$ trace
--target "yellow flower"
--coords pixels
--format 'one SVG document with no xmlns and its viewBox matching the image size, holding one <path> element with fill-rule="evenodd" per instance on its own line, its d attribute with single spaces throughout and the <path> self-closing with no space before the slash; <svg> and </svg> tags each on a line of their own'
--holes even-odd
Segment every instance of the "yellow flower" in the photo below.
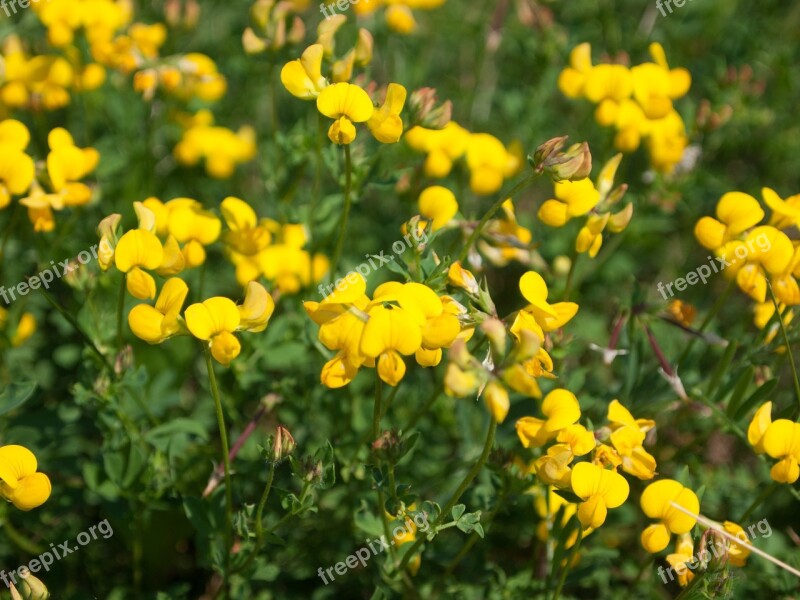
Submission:
<svg viewBox="0 0 800 600">
<path fill-rule="evenodd" d="M 608 470 L 587 462 L 583 462 L 576 465 L 572 470 L 571 483 L 574 493 L 584 501 L 578 507 L 577 515 L 582 525 L 595 529 L 605 523 L 608 508 L 616 508 L 622 505 L 629 495 L 629 486 L 627 481 L 614 470 Z"/>
<path fill-rule="evenodd" d="M 519 225 L 515 214 L 513 202 L 509 199 L 502 203 L 502 217 L 491 220 L 486 228 L 486 239 L 480 240 L 478 245 L 481 252 L 494 264 L 498 266 L 505 266 L 512 260 L 516 260 L 524 264 L 529 264 L 533 258 L 529 246 L 533 237 L 530 230 Z"/>
<path fill-rule="evenodd" d="M 462 266 L 460 262 L 453 262 L 448 271 L 448 283 L 453 286 L 457 287 L 466 291 L 472 295 L 476 295 L 480 292 L 480 288 L 473 273 Z M 420 209 L 422 213 L 422 198 L 420 198 Z"/>
<path fill-rule="evenodd" d="M 315 44 L 308 47 L 303 53 L 300 59 L 287 63 L 282 69 L 280 78 L 283 84 L 292 95 L 305 100 L 312 100 L 317 98 L 328 85 L 327 80 L 322 76 L 321 69 L 324 50 L 322 44 Z"/>
<path fill-rule="evenodd" d="M 641 543 L 648 552 L 655 553 L 662 551 L 669 543 L 671 533 L 680 534 L 689 532 L 696 523 L 696 519 L 671 505 L 673 502 L 694 514 L 699 514 L 700 507 L 699 500 L 694 492 L 674 480 L 664 479 L 649 484 L 642 494 L 640 501 L 642 510 L 649 518 L 658 520 L 658 523 L 648 526 L 641 535 Z"/>
<path fill-rule="evenodd" d="M 367 124 L 374 137 L 380 142 L 388 144 L 398 142 L 403 134 L 404 125 L 400 115 L 405 104 L 407 93 L 406 88 L 396 83 L 390 83 L 387 89 L 385 101 L 380 108 L 375 109 Z"/>
<path fill-rule="evenodd" d="M 523 447 L 539 447 L 557 436 L 559 431 L 577 422 L 581 414 L 579 403 L 575 395 L 567 390 L 558 388 L 548 393 L 543 400 L 541 410 L 548 419 L 544 420 L 533 417 L 523 417 L 516 422 L 516 430 Z"/>
<path fill-rule="evenodd" d="M 238 308 L 240 315 L 240 327 L 252 332 L 259 332 L 265 329 L 270 318 L 274 311 L 275 306 L 273 298 L 262 285 L 254 281 L 250 281 L 247 286 L 245 298 L 242 304 Z"/>
<path fill-rule="evenodd" d="M 51 491 L 51 484 L 49 478 L 43 473 L 37 472 L 38 467 L 36 458 L 32 452 L 23 446 L 15 445 L 0 446 L 0 494 L 20 510 L 28 511 L 41 505 L 49 498 Z"/>
<path fill-rule="evenodd" d="M 591 45 L 588 43 L 582 43 L 574 48 L 570 53 L 569 67 L 565 68 L 559 75 L 558 82 L 558 86 L 564 95 L 571 98 L 580 98 L 583 94 L 587 76 L 592 69 L 591 50 Z"/>
<path fill-rule="evenodd" d="M 766 431 L 772 423 L 771 414 L 772 406 L 772 402 L 768 401 L 759 408 L 754 415 L 749 425 L 747 433 L 748 441 L 758 455 L 765 452 L 763 444 L 764 435 Z"/>
<path fill-rule="evenodd" d="M 780 460 L 771 469 L 770 474 L 773 480 L 780 483 L 793 484 L 800 476 L 800 435 L 800 424 L 784 419 L 778 419 L 770 424 L 764 433 L 762 442 L 764 450 L 770 457 Z"/>
<path fill-rule="evenodd" d="M 120 239 L 115 249 L 114 259 L 117 269 L 126 275 L 127 289 L 134 297 L 145 300 L 155 298 L 156 286 L 154 278 L 142 269 L 155 270 L 161 266 L 163 259 L 163 249 L 161 243 L 153 233 L 140 229 L 136 229 L 127 232 Z"/>
<path fill-rule="evenodd" d="M 688 567 L 686 563 L 694 560 L 694 545 L 690 534 L 682 534 L 677 538 L 674 553 L 670 554 L 666 557 L 667 561 L 678 576 L 678 582 L 681 587 L 685 587 L 690 582 L 694 579 L 694 575 Z"/>
<path fill-rule="evenodd" d="M 562 327 L 574 317 L 578 310 L 578 304 L 567 302 L 556 303 L 552 305 L 547 302 L 549 292 L 543 277 L 534 271 L 529 271 L 520 278 L 519 287 L 523 297 L 530 303 L 525 309 L 519 312 L 511 329 L 513 335 L 518 335 L 521 330 L 527 329 L 533 331 L 543 340 L 545 332 L 554 331 Z"/>
<path fill-rule="evenodd" d="M 11 196 L 24 194 L 30 187 L 34 179 L 35 167 L 33 160 L 24 151 L 28 144 L 30 136 L 28 130 L 21 122 L 14 120 L 5 120 L 0 123 L 0 209 L 6 208 L 11 200 Z"/>
<path fill-rule="evenodd" d="M 204 264 L 206 257 L 205 247 L 213 243 L 219 238 L 221 231 L 221 221 L 212 213 L 204 209 L 198 201 L 188 198 L 177 198 L 165 203 L 168 210 L 168 231 L 179 242 L 184 245 L 182 249 L 186 266 L 191 268 Z"/>
<path fill-rule="evenodd" d="M 212 177 L 219 179 L 226 179 L 232 176 L 237 164 L 246 162 L 254 158 L 256 154 L 255 131 L 250 127 L 244 126 L 235 132 L 227 128 L 205 124 L 197 124 L 186 130 L 173 152 L 177 162 L 187 166 L 195 166 L 202 157 L 205 161 L 205 170 Z"/>
<path fill-rule="evenodd" d="M 407 132 L 404 138 L 411 148 L 417 151 L 426 153 L 427 157 L 424 166 L 425 174 L 430 177 L 439 178 L 447 177 L 451 171 L 455 160 L 459 159 L 466 152 L 470 139 L 470 132 L 453 121 L 451 121 L 440 130 L 423 128 L 419 126 L 414 127 Z"/>
<path fill-rule="evenodd" d="M 760 222 L 764 217 L 764 212 L 756 199 L 749 195 L 739 192 L 729 192 L 722 196 L 716 208 L 717 219 L 710 217 L 702 217 L 695 226 L 695 235 L 700 244 L 711 250 L 716 250 L 745 231 Z"/>
<path fill-rule="evenodd" d="M 648 119 L 658 119 L 662 118 L 672 111 L 672 100 L 684 96 L 688 91 L 691 85 L 691 75 L 686 69 L 680 68 L 670 70 L 663 47 L 657 43 L 652 43 L 650 47 L 650 52 L 655 62 L 642 64 L 631 69 L 633 80 L 633 94 L 637 101 L 643 109 Z"/>
<path fill-rule="evenodd" d="M 738 543 L 729 542 L 728 549 L 728 561 L 732 566 L 739 567 L 745 566 L 747 558 L 750 553 L 750 549 L 746 547 L 750 544 L 747 534 L 741 526 L 731 521 L 725 521 L 722 525 L 722 529 L 742 542 Z"/>
<path fill-rule="evenodd" d="M 21 316 L 14 333 L 10 340 L 13 347 L 18 347 L 25 343 L 36 332 L 37 324 L 35 317 L 31 313 L 25 312 Z"/>
<path fill-rule="evenodd" d="M 136 336 L 151 344 L 159 344 L 180 332 L 182 328 L 182 320 L 179 316 L 188 292 L 188 287 L 184 281 L 178 278 L 171 278 L 164 284 L 154 307 L 146 304 L 139 304 L 132 309 L 128 316 L 128 322 L 131 329 Z"/>
<path fill-rule="evenodd" d="M 641 419 L 635 420 L 629 411 L 615 399 L 610 403 L 608 411 L 608 419 L 612 427 L 611 440 L 612 444 L 621 458 L 623 470 L 643 480 L 652 479 L 655 475 L 656 463 L 654 457 L 643 448 L 643 444 L 647 431 L 656 426 L 654 421 Z"/>
<path fill-rule="evenodd" d="M 577 424 L 573 424 L 561 430 L 556 438 L 559 443 L 568 444 L 573 455 L 578 456 L 582 456 L 592 451 L 595 447 L 597 443 L 593 432 L 586 429 L 583 425 Z"/>
<path fill-rule="evenodd" d="M 518 169 L 520 162 L 515 156 L 509 153 L 501 141 L 490 134 L 480 133 L 482 134 L 470 134 L 466 154 L 467 164 L 471 172 L 470 187 L 475 194 L 482 195 L 489 195 L 500 191 L 505 178 L 512 176 Z"/>
<path fill-rule="evenodd" d="M 587 99 L 596 104 L 608 99 L 616 102 L 620 102 L 630 97 L 633 90 L 633 79 L 631 71 L 623 65 L 613 64 L 600 64 L 591 68 L 587 75 L 585 84 L 584 93 Z"/>
<path fill-rule="evenodd" d="M 230 299 L 222 297 L 214 297 L 199 303 L 193 304 L 186 309 L 185 316 L 186 325 L 191 333 L 198 339 L 209 342 L 212 355 L 217 361 L 226 366 L 239 355 L 241 348 L 239 341 L 233 334 L 240 325 L 241 317 L 237 306 Z"/>
<path fill-rule="evenodd" d="M 569 466 L 574 457 L 568 445 L 564 444 L 555 444 L 547 449 L 546 455 L 539 458 L 534 462 L 534 468 L 537 478 L 545 484 L 554 486 L 564 489 L 569 488 L 572 474 L 572 470 Z"/>
<path fill-rule="evenodd" d="M 378 373 L 382 380 L 392 386 L 396 386 L 405 375 L 406 368 L 401 355 L 413 355 L 422 345 L 421 323 L 414 314 L 399 306 L 384 301 L 369 310 L 369 319 L 364 327 L 360 345 L 360 352 L 365 356 L 378 359 L 377 364 Z"/>
<path fill-rule="evenodd" d="M 76 206 L 88 203 L 91 198 L 91 188 L 79 181 L 95 169 L 99 160 L 99 153 L 93 148 L 78 148 L 74 143 L 72 136 L 64 128 L 55 128 L 48 134 L 48 143 L 50 151 L 47 157 L 47 170 L 54 191 L 62 196 L 64 206 Z"/>
<path fill-rule="evenodd" d="M 784 201 L 775 191 L 770 188 L 764 187 L 762 190 L 762 196 L 766 205 L 773 211 L 769 224 L 780 229 L 787 229 L 800 223 L 800 194 L 791 196 Z"/>
<path fill-rule="evenodd" d="M 510 402 L 508 392 L 498 381 L 492 380 L 486 386 L 483 393 L 486 404 L 489 409 L 493 419 L 498 423 L 502 423 L 505 419 L 508 413 L 510 406 Z"/>
<path fill-rule="evenodd" d="M 271 240 L 271 235 L 267 228 L 258 222 L 257 215 L 251 206 L 241 199 L 233 197 L 226 197 L 221 204 L 221 211 L 229 230 L 223 237 L 225 244 L 238 254 L 249 256 L 255 255 L 266 248 Z"/>
<path fill-rule="evenodd" d="M 422 191 L 418 200 L 419 211 L 422 216 L 432 221 L 432 231 L 436 231 L 448 224 L 458 211 L 458 204 L 455 196 L 451 190 L 441 186 L 431 186 Z"/>
<path fill-rule="evenodd" d="M 589 178 L 576 181 L 565 180 L 555 183 L 555 199 L 546 200 L 541 206 L 537 214 L 538 218 L 547 225 L 555 227 L 560 227 L 566 224 L 571 218 L 584 215 L 593 209 L 600 200 L 600 194 Z"/>
<path fill-rule="evenodd" d="M 350 144 L 356 137 L 355 123 L 368 121 L 373 115 L 374 107 L 367 93 L 361 88 L 355 85 L 347 83 L 336 83 L 324 89 L 317 98 L 317 108 L 324 115 L 335 120 L 328 132 L 329 139 L 336 144 Z"/>
</svg>

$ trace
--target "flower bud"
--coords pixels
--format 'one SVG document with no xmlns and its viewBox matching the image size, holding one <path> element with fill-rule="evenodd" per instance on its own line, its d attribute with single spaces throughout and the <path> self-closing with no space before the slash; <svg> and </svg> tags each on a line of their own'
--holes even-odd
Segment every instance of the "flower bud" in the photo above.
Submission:
<svg viewBox="0 0 800 600">
<path fill-rule="evenodd" d="M 562 149 L 568 138 L 568 136 L 562 136 L 551 139 L 539 146 L 532 157 L 529 156 L 528 160 L 537 171 L 541 171 L 544 167 L 545 162 L 549 160 L 557 154 Z"/>
<path fill-rule="evenodd" d="M 502 423 L 505 419 L 509 411 L 510 406 L 510 402 L 508 393 L 504 386 L 495 380 L 491 380 L 487 385 L 484 391 L 484 398 L 487 405 L 494 420 L 498 423 Z"/>
<path fill-rule="evenodd" d="M 502 322 L 494 318 L 489 318 L 480 325 L 480 329 L 486 334 L 491 344 L 492 350 L 498 361 L 505 355 L 506 349 L 506 329 Z"/>
<path fill-rule="evenodd" d="M 427 128 L 436 129 L 441 129 L 451 121 L 452 115 L 452 104 L 449 100 L 439 105 L 435 88 L 422 88 L 411 93 L 409 97 L 409 108 L 412 115 L 412 122 Z"/>
<path fill-rule="evenodd" d="M 266 42 L 256 34 L 252 28 L 249 27 L 245 29 L 242 38 L 242 42 L 245 53 L 251 55 L 260 53 L 265 51 L 267 47 Z"/>
<path fill-rule="evenodd" d="M 565 180 L 576 181 L 590 177 L 592 166 L 592 159 L 588 144 L 585 142 L 571 146 L 566 153 L 560 155 L 551 161 L 552 165 L 545 164 L 545 168 L 550 174 L 554 181 L 560 181 Z"/>
<path fill-rule="evenodd" d="M 537 355 L 541 347 L 541 340 L 535 332 L 527 329 L 524 329 L 519 332 L 519 338 L 518 343 L 514 350 L 514 358 L 516 362 L 523 362 Z"/>
<path fill-rule="evenodd" d="M 273 441 L 271 451 L 271 460 L 276 463 L 280 462 L 290 456 L 296 448 L 296 443 L 289 431 L 284 426 L 278 426 Z"/>
<path fill-rule="evenodd" d="M 48 590 L 44 583 L 30 573 L 25 576 L 20 575 L 21 581 L 18 591 L 12 583 L 11 588 L 11 595 L 13 600 L 44 600 L 49 599 L 50 595 Z"/>
</svg>

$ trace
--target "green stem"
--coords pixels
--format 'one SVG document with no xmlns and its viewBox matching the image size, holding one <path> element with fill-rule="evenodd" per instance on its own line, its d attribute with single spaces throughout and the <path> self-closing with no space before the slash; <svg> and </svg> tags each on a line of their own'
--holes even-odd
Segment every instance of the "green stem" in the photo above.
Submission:
<svg viewBox="0 0 800 600">
<path fill-rule="evenodd" d="M 467 541 L 455 557 L 451 561 L 446 568 L 445 577 L 451 574 L 479 539 L 483 539 L 474 531 Z M 507 496 L 506 484 L 504 480 L 504 490 L 497 499 L 494 507 L 486 516 L 481 523 L 485 531 L 493 521 L 502 506 Z"/>
<path fill-rule="evenodd" d="M 791 348 L 781 312 L 780 311 L 777 300 L 774 294 L 771 283 L 768 280 L 767 286 L 771 299 L 775 308 L 775 311 L 782 335 L 788 356 L 793 377 L 796 399 L 798 403 L 798 408 L 800 408 L 800 379 L 799 379 L 796 365 Z"/>
<path fill-rule="evenodd" d="M 213 365 L 210 349 L 207 344 L 203 344 L 206 364 L 211 389 L 214 400 L 222 448 L 222 457 L 224 469 L 224 474 L 226 498 L 226 519 L 224 536 L 225 540 L 225 567 L 224 582 L 226 598 L 229 594 L 228 583 L 228 577 L 230 573 L 230 560 L 232 544 L 233 508 L 228 439 L 222 404 Z"/>
<path fill-rule="evenodd" d="M 338 237 L 333 257 L 331 263 L 331 269 L 330 273 L 333 281 L 335 280 L 338 269 L 347 228 L 352 201 L 352 164 L 350 144 L 344 145 L 345 167 L 344 206 L 340 224 Z"/>
<path fill-rule="evenodd" d="M 256 529 L 257 549 L 260 549 L 263 543 L 263 534 L 264 536 L 262 518 L 264 509 L 271 490 L 275 472 L 275 462 L 270 461 L 270 465 L 267 482 L 259 503 L 256 514 Z"/>
<path fill-rule="evenodd" d="M 566 580 L 566 577 L 569 571 L 572 560 L 578 551 L 582 540 L 582 530 L 580 527 L 577 531 L 577 539 L 566 558 L 564 559 L 565 561 L 558 584 L 553 596 L 553 600 L 558 600 Z"/>
<path fill-rule="evenodd" d="M 318 112 L 318 128 L 315 152 L 316 159 L 313 191 L 308 220 L 309 242 L 309 286 L 313 286 L 315 277 L 314 268 L 314 257 L 316 250 L 315 226 L 316 212 L 321 192 L 321 187 L 323 164 L 322 146 L 324 134 L 324 115 Z"/>
<path fill-rule="evenodd" d="M 381 409 L 382 399 L 382 381 L 376 374 L 376 382 L 373 414 L 372 437 L 373 442 L 378 439 L 380 432 Z"/>
<path fill-rule="evenodd" d="M 75 318 L 65 309 L 45 290 L 40 290 L 42 294 L 50 305 L 60 313 L 75 330 L 83 340 L 86 345 L 100 358 L 103 365 L 108 371 L 112 378 L 116 378 L 116 374 L 112 365 L 107 358 L 98 348 L 94 342 L 83 330 Z"/>
<path fill-rule="evenodd" d="M 571 288 L 576 267 L 577 261 L 580 256 L 577 252 L 573 251 L 572 255 L 572 259 L 570 264 L 570 268 L 567 277 L 564 293 L 564 301 L 568 301 L 570 296 Z"/>
<path fill-rule="evenodd" d="M 139 505 L 138 500 L 133 500 L 132 504 L 134 512 L 133 521 L 133 579 L 134 587 L 137 592 L 141 592 L 142 576 L 142 566 L 143 550 L 142 529 L 143 527 L 142 518 L 144 507 Z"/>
<path fill-rule="evenodd" d="M 455 492 L 442 510 L 433 525 L 434 532 L 449 517 L 452 509 L 478 474 L 484 465 L 494 444 L 494 440 L 497 427 L 497 423 L 490 415 L 490 422 L 483 450 L 480 457 L 467 474 Z M 397 570 L 402 571 L 414 555 L 416 551 L 423 542 L 425 538 L 420 536 L 406 553 Z"/>
<path fill-rule="evenodd" d="M 123 339 L 123 319 L 125 299 L 126 289 L 126 275 L 123 274 L 119 291 L 117 310 L 116 346 L 118 351 L 122 349 Z"/>
<path fill-rule="evenodd" d="M 46 550 L 31 541 L 23 535 L 11 524 L 10 520 L 6 518 L 2 523 L 2 529 L 15 545 L 27 553 L 33 555 L 37 555 L 42 553 Z"/>
<path fill-rule="evenodd" d="M 744 523 L 747 518 L 779 487 L 778 483 L 773 481 L 770 485 L 765 488 L 759 496 L 755 499 L 737 522 L 738 523 Z"/>
<path fill-rule="evenodd" d="M 458 262 L 463 262 L 466 258 L 471 248 L 479 238 L 488 222 L 492 217 L 502 206 L 505 201 L 514 197 L 518 193 L 532 182 L 539 175 L 535 173 L 525 177 L 519 182 L 508 192 L 503 192 L 495 203 L 484 215 L 479 222 L 463 247 L 457 259 Z"/>
<path fill-rule="evenodd" d="M 415 413 L 402 431 L 404 433 L 408 431 L 425 415 L 429 413 L 432 406 L 444 392 L 444 388 L 443 385 L 439 385 L 436 390 L 419 410 Z"/>
<path fill-rule="evenodd" d="M 11 232 L 13 231 L 21 211 L 21 205 L 15 202 L 12 208 L 10 217 L 4 232 L 2 241 L 0 244 L 0 266 L 9 263 L 6 256 L 6 248 L 9 241 Z"/>
</svg>

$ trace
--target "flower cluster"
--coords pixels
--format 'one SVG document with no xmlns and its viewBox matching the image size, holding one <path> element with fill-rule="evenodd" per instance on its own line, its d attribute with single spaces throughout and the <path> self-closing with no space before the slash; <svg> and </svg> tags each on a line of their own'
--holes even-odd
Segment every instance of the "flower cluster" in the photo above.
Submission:
<svg viewBox="0 0 800 600">
<path fill-rule="evenodd" d="M 459 159 L 464 158 L 470 174 L 470 188 L 476 195 L 489 195 L 499 192 L 505 181 L 520 172 L 524 165 L 521 147 L 517 143 L 507 147 L 493 135 L 486 133 L 472 133 L 454 121 L 450 121 L 440 129 L 427 128 L 419 125 L 412 128 L 407 132 L 405 139 L 409 146 L 416 151 L 426 154 L 424 171 L 427 176 L 436 179 L 442 179 L 448 177 Z"/>
<path fill-rule="evenodd" d="M 237 165 L 252 160 L 256 154 L 255 130 L 248 126 L 243 126 L 236 132 L 224 127 L 214 125 L 214 119 L 210 111 L 204 110 L 193 117 L 190 124 L 184 131 L 180 141 L 175 147 L 173 153 L 179 163 L 186 166 L 195 166 L 203 159 L 207 175 L 219 179 L 226 179 L 231 177 Z"/>
<path fill-rule="evenodd" d="M 403 86 L 395 83 L 389 83 L 383 96 L 383 104 L 375 105 L 365 89 L 351 82 L 354 66 L 367 66 L 372 60 L 372 36 L 366 29 L 360 29 L 355 44 L 342 58 L 336 59 L 334 36 L 346 19 L 343 15 L 337 15 L 330 23 L 324 22 L 319 25 L 317 43 L 306 48 L 300 59 L 287 63 L 281 70 L 281 80 L 288 92 L 301 99 L 316 102 L 317 109 L 324 116 L 334 120 L 328 131 L 328 137 L 334 144 L 347 145 L 354 141 L 357 134 L 355 123 L 365 123 L 375 138 L 382 143 L 389 144 L 399 142 L 405 126 L 400 115 L 405 105 L 407 92 Z M 323 63 L 326 59 L 331 64 L 329 77 L 322 75 Z"/>
<path fill-rule="evenodd" d="M 697 223 L 694 232 L 697 239 L 704 247 L 714 252 L 720 262 L 725 264 L 724 276 L 734 279 L 741 290 L 755 301 L 756 324 L 762 329 L 774 315 L 775 307 L 768 295 L 768 286 L 772 287 L 783 319 L 788 323 L 792 319 L 787 307 L 800 304 L 800 244 L 792 240 L 786 233 L 800 223 L 800 194 L 783 200 L 773 189 L 763 188 L 762 195 L 765 204 L 772 212 L 768 224 L 760 225 L 766 213 L 756 198 L 748 194 L 740 192 L 729 192 L 722 196 L 716 207 L 716 217 L 703 216 Z"/>
<path fill-rule="evenodd" d="M 439 7 L 444 4 L 446 0 L 363 0 L 352 5 L 357 15 L 369 15 L 385 6 L 385 19 L 388 26 L 394 31 L 401 34 L 407 35 L 416 31 L 418 27 L 412 9 L 419 10 L 431 10 Z"/>
<path fill-rule="evenodd" d="M 304 248 L 309 240 L 305 226 L 298 224 L 280 224 L 272 219 L 259 218 L 251 206 L 241 199 L 229 196 L 221 204 L 221 212 L 228 228 L 222 235 L 227 256 L 236 269 L 237 281 L 242 285 L 262 277 L 273 283 L 278 292 L 292 294 L 321 280 L 329 270 L 329 261 L 323 254 L 312 255 Z"/>
<path fill-rule="evenodd" d="M 0 209 L 7 208 L 13 196 L 19 196 L 19 203 L 26 207 L 29 219 L 36 231 L 45 232 L 52 231 L 55 227 L 54 211 L 60 211 L 66 208 L 83 206 L 92 200 L 92 189 L 81 181 L 95 169 L 99 160 L 99 153 L 93 148 L 78 148 L 71 135 L 63 128 L 53 129 L 48 136 L 49 151 L 46 160 L 37 173 L 37 163 L 25 152 L 31 139 L 27 127 L 19 121 L 8 119 L 0 122 L 0 154 L 3 158 L 3 164 L 0 168 Z"/>
<path fill-rule="evenodd" d="M 459 316 L 465 309 L 450 296 L 440 296 L 431 288 L 421 284 L 389 282 L 377 287 L 371 300 L 366 293 L 366 281 L 359 273 L 351 272 L 322 302 L 306 301 L 304 306 L 309 316 L 320 326 L 319 339 L 328 349 L 336 352 L 335 356 L 324 365 L 321 375 L 321 382 L 331 389 L 348 385 L 355 377 L 362 366 L 376 368 L 379 378 L 389 385 L 395 386 L 405 377 L 406 367 L 403 356 L 414 355 L 418 364 L 424 367 L 436 366 L 441 361 L 443 348 L 450 347 L 462 331 Z"/>
<path fill-rule="evenodd" d="M 79 91 L 91 91 L 100 87 L 105 80 L 106 75 L 104 67 L 98 63 L 81 64 L 77 52 L 69 53 L 64 56 L 52 54 L 28 55 L 19 37 L 10 35 L 3 43 L 2 52 L 0 56 L 0 104 L 7 109 L 27 109 L 35 111 L 48 110 L 56 110 L 70 103 L 70 90 Z"/>
<path fill-rule="evenodd" d="M 747 433 L 748 441 L 758 455 L 764 453 L 778 461 L 772 467 L 770 473 L 773 480 L 780 483 L 794 484 L 800 477 L 800 424 L 786 419 L 779 419 L 772 422 L 772 402 L 766 402 L 756 411 L 749 425 Z"/>
<path fill-rule="evenodd" d="M 629 204 L 615 213 L 611 212 L 612 207 L 623 198 L 627 190 L 626 184 L 613 188 L 615 175 L 622 158 L 620 153 L 605 164 L 595 185 L 589 178 L 574 180 L 555 181 L 555 198 L 545 201 L 538 210 L 538 218 L 547 225 L 554 227 L 562 227 L 574 218 L 588 216 L 577 236 L 575 250 L 579 253 L 587 253 L 594 259 L 603 244 L 603 232 L 607 229 L 613 233 L 619 233 L 627 227 L 633 215 L 633 205 Z"/>
<path fill-rule="evenodd" d="M 561 328 L 573 318 L 578 309 L 578 304 L 566 302 L 551 304 L 547 302 L 548 290 L 543 278 L 538 273 L 531 271 L 522 276 L 518 286 L 529 305 L 517 312 L 509 329 L 493 315 L 494 305 L 484 288 L 479 287 L 471 272 L 454 262 L 449 271 L 449 280 L 451 284 L 464 290 L 469 298 L 473 320 L 480 323 L 481 331 L 490 339 L 491 353 L 486 360 L 481 361 L 469 353 L 464 342 L 454 344 L 450 352 L 450 360 L 445 377 L 445 390 L 451 396 L 460 397 L 482 394 L 495 422 L 504 422 L 510 407 L 509 390 L 530 397 L 542 397 L 537 378 L 555 378 L 552 358 L 542 346 L 548 333 Z M 478 307 L 490 313 L 482 312 Z"/>
<path fill-rule="evenodd" d="M 163 277 L 175 276 L 187 268 L 193 268 L 203 264 L 206 259 L 206 247 L 218 239 L 221 232 L 221 221 L 212 213 L 204 209 L 198 201 L 190 198 L 177 198 L 164 203 L 156 198 L 149 198 L 143 202 L 133 203 L 138 217 L 138 227 L 119 235 L 118 226 L 121 220 L 121 215 L 112 215 L 103 220 L 97 229 L 106 250 L 99 258 L 101 268 L 106 269 L 113 263 L 118 270 L 125 274 L 128 292 L 141 300 L 154 299 L 156 292 L 156 282 L 148 271 L 152 271 Z"/>
<path fill-rule="evenodd" d="M 573 49 L 570 56 L 570 65 L 561 72 L 558 83 L 562 93 L 571 98 L 584 98 L 597 105 L 595 117 L 599 125 L 616 128 L 615 147 L 622 152 L 628 153 L 636 151 L 644 140 L 648 150 L 652 167 L 661 173 L 671 173 L 682 158 L 688 143 L 685 124 L 673 105 L 674 101 L 686 95 L 691 85 L 691 75 L 684 68 L 670 69 L 663 47 L 657 43 L 650 44 L 651 61 L 629 68 L 623 64 L 604 63 L 593 65 L 590 44 L 584 43 Z"/>
<path fill-rule="evenodd" d="M 298 44 L 305 38 L 306 28 L 303 19 L 298 15 L 308 8 L 311 0 L 285 0 L 278 2 L 274 0 L 257 0 L 251 7 L 250 14 L 256 28 L 248 27 L 244 31 L 242 39 L 244 50 L 249 54 L 256 54 L 268 51 L 277 52 L 289 44 Z"/>
</svg>

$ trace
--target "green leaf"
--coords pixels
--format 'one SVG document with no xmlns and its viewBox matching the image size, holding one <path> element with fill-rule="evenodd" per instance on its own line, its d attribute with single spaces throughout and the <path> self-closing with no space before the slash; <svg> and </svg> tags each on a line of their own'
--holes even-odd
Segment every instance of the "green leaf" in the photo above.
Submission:
<svg viewBox="0 0 800 600">
<path fill-rule="evenodd" d="M 764 402 L 770 397 L 778 385 L 778 379 L 774 378 L 767 381 L 756 390 L 737 407 L 733 408 L 729 405 L 728 410 L 730 415 L 732 411 L 733 419 L 738 421 L 754 407 L 759 405 Z"/>
<path fill-rule="evenodd" d="M 452 507 L 451 514 L 453 519 L 458 521 L 464 513 L 467 507 L 463 504 L 458 504 Z"/>
<path fill-rule="evenodd" d="M 753 379 L 755 371 L 752 366 L 748 366 L 739 376 L 736 381 L 732 394 L 727 405 L 728 414 L 736 414 L 736 413 L 749 386 Z"/>
<path fill-rule="evenodd" d="M 727 346 L 722 357 L 718 363 L 709 381 L 706 395 L 712 398 L 720 382 L 725 373 L 728 372 L 731 363 L 738 348 L 738 342 L 734 341 Z"/>
<path fill-rule="evenodd" d="M 30 381 L 24 381 L 20 382 L 11 382 L 0 394 L 0 415 L 4 415 L 23 405 L 33 394 L 37 386 L 36 382 Z"/>
<path fill-rule="evenodd" d="M 579 504 L 585 501 L 572 492 L 566 491 L 564 490 L 554 489 L 553 492 L 568 502 L 574 504 Z"/>
<path fill-rule="evenodd" d="M 146 437 L 147 441 L 153 443 L 160 438 L 169 437 L 180 434 L 192 435 L 196 435 L 203 441 L 208 441 L 209 438 L 208 433 L 204 426 L 196 420 L 187 418 L 175 418 L 166 423 L 159 425 L 147 432 Z"/>
</svg>

